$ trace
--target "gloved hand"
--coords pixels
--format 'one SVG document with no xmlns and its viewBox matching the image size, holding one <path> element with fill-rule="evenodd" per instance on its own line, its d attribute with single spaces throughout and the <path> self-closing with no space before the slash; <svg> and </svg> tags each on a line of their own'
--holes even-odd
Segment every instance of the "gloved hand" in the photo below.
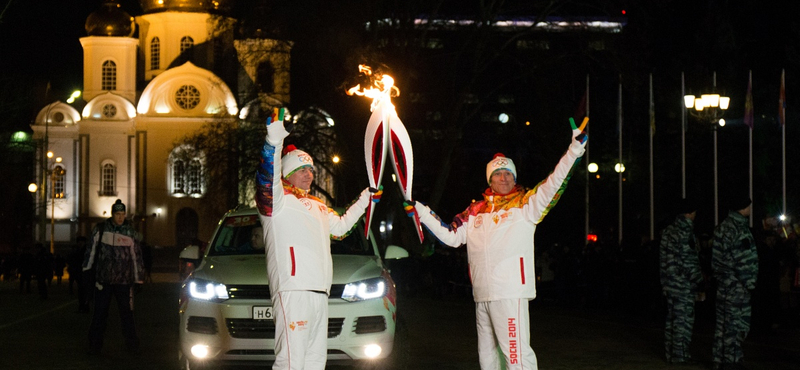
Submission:
<svg viewBox="0 0 800 370">
<path fill-rule="evenodd" d="M 381 184 L 378 189 L 371 187 L 368 188 L 370 193 L 371 193 L 370 198 L 371 202 L 377 203 L 380 201 L 383 191 L 383 187 Z"/>
<path fill-rule="evenodd" d="M 285 114 L 285 108 L 275 108 L 273 114 L 266 119 L 267 133 L 267 140 L 271 145 L 275 146 L 282 143 L 284 138 L 288 136 L 293 127 L 293 124 L 285 124 L 284 120 Z"/>
<path fill-rule="evenodd" d="M 572 129 L 572 133 L 573 139 L 581 145 L 585 144 L 588 138 L 588 136 L 584 130 L 588 123 L 589 119 L 588 117 L 584 117 L 583 121 L 580 127 L 577 127 L 573 118 L 571 116 L 569 120 Z"/>
<path fill-rule="evenodd" d="M 406 212 L 408 217 L 413 217 L 415 213 L 415 206 L 416 202 L 412 200 L 407 200 L 403 202 L 404 208 Z"/>
</svg>

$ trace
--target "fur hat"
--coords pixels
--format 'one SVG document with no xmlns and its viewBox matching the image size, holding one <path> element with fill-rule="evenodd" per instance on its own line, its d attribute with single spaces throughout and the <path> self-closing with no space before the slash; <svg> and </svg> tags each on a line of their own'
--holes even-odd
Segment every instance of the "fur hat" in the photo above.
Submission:
<svg viewBox="0 0 800 370">
<path fill-rule="evenodd" d="M 684 198 L 679 201 L 676 208 L 678 214 L 689 214 L 695 212 L 698 208 L 696 204 L 692 199 L 688 198 Z"/>
<path fill-rule="evenodd" d="M 739 211 L 748 207 L 752 202 L 749 196 L 739 195 L 741 196 L 731 196 L 729 203 L 729 210 L 734 211 Z"/>
<path fill-rule="evenodd" d="M 283 177 L 287 178 L 298 169 L 305 167 L 310 167 L 314 170 L 314 165 L 313 160 L 310 155 L 303 151 L 298 149 L 293 145 L 289 145 L 285 147 L 281 161 Z"/>
<path fill-rule="evenodd" d="M 114 204 L 113 204 L 111 208 L 112 214 L 116 212 L 126 212 L 126 207 L 124 203 L 119 199 L 118 198 Z"/>
<path fill-rule="evenodd" d="M 517 175 L 516 168 L 513 161 L 509 158 L 505 157 L 505 155 L 501 153 L 497 153 L 490 162 L 486 165 L 486 172 L 487 182 L 491 185 L 491 177 L 493 173 L 497 170 L 504 169 L 510 171 L 513 175 L 516 182 Z"/>
</svg>

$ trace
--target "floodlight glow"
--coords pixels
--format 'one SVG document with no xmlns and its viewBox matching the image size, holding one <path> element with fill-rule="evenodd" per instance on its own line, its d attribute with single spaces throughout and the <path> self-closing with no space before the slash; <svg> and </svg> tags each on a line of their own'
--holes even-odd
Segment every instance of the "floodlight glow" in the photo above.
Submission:
<svg viewBox="0 0 800 370">
<path fill-rule="evenodd" d="M 625 167 L 624 164 L 620 163 L 616 163 L 614 167 L 615 172 L 620 173 L 625 171 Z"/>
<path fill-rule="evenodd" d="M 718 123 L 720 127 L 724 127 L 726 123 L 726 121 L 722 118 L 720 118 L 718 122 Z"/>
<path fill-rule="evenodd" d="M 590 173 L 595 173 L 598 171 L 599 167 L 596 163 L 590 163 L 587 168 Z"/>
</svg>

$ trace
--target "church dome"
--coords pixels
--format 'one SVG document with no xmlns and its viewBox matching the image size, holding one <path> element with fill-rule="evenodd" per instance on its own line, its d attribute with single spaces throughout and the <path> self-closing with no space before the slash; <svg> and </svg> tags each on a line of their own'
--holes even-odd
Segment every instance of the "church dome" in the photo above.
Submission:
<svg viewBox="0 0 800 370">
<path fill-rule="evenodd" d="M 145 14 L 167 11 L 211 13 L 228 13 L 232 7 L 235 0 L 139 0 Z"/>
<path fill-rule="evenodd" d="M 86 31 L 89 36 L 105 36 L 128 37 L 133 36 L 135 29 L 134 18 L 124 11 L 119 4 L 112 0 L 108 0 L 101 5 L 101 8 L 89 15 L 86 21 L 85 26 Z"/>
</svg>

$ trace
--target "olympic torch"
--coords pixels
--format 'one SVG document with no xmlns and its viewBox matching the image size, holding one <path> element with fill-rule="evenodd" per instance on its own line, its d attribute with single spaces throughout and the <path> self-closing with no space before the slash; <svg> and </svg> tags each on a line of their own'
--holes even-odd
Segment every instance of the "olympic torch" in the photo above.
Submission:
<svg viewBox="0 0 800 370">
<path fill-rule="evenodd" d="M 403 195 L 406 200 L 412 200 L 413 168 L 413 153 L 410 138 L 404 125 L 398 116 L 395 108 L 391 101 L 392 95 L 397 96 L 399 89 L 395 87 L 393 78 L 387 75 L 382 75 L 373 80 L 372 86 L 362 89 L 360 85 L 355 86 L 347 91 L 348 95 L 354 95 L 365 96 L 373 99 L 371 106 L 371 113 L 366 130 L 364 144 L 365 162 L 370 186 L 374 188 L 380 188 L 388 151 L 397 182 Z M 365 232 L 368 238 L 375 203 L 371 202 L 366 211 L 365 220 Z M 424 237 L 419 217 L 414 215 L 415 229 L 421 243 Z M 368 66 L 359 65 L 359 72 L 372 77 L 372 71 Z"/>
</svg>

